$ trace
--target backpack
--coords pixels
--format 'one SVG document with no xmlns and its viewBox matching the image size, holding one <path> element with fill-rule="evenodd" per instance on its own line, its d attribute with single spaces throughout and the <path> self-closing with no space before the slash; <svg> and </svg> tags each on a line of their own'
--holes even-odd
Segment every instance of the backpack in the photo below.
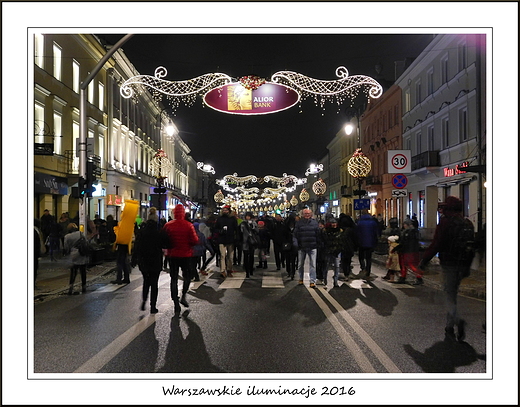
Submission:
<svg viewBox="0 0 520 407">
<path fill-rule="evenodd" d="M 465 266 L 467 275 L 468 277 L 470 266 L 476 253 L 475 240 L 475 235 L 473 223 L 467 218 L 453 217 L 449 235 L 450 237 L 448 248 L 448 252 L 452 258 L 456 261 L 457 265 Z"/>
<path fill-rule="evenodd" d="M 81 234 L 79 239 L 74 243 L 73 247 L 76 248 L 81 256 L 89 256 L 92 252 L 92 247 L 83 234 Z"/>
</svg>

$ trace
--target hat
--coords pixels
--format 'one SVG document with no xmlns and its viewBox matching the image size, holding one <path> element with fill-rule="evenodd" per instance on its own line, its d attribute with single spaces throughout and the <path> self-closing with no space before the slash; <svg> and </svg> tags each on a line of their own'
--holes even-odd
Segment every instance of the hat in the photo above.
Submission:
<svg viewBox="0 0 520 407">
<path fill-rule="evenodd" d="M 230 210 L 231 208 L 231 206 L 229 205 L 224 205 L 222 209 L 226 209 Z"/>
<path fill-rule="evenodd" d="M 265 224 L 265 222 L 263 221 L 259 221 L 258 224 L 259 227 L 263 227 Z"/>
<path fill-rule="evenodd" d="M 439 202 L 438 206 L 444 209 L 447 209 L 457 211 L 462 211 L 463 207 L 463 205 L 462 201 L 458 198 L 454 196 L 447 196 L 444 202 Z"/>
<path fill-rule="evenodd" d="M 246 212 L 244 216 L 249 216 L 251 218 L 255 217 L 254 216 L 252 212 L 248 211 L 249 212 Z"/>
<path fill-rule="evenodd" d="M 388 237 L 388 241 L 392 242 L 390 243 L 395 243 L 399 238 L 399 236 L 395 235 L 394 236 L 390 236 Z"/>
</svg>

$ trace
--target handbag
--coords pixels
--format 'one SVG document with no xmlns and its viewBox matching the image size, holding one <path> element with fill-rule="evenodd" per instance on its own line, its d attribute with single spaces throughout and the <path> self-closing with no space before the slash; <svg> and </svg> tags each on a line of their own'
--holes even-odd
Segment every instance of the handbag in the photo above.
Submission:
<svg viewBox="0 0 520 407">
<path fill-rule="evenodd" d="M 256 233 L 255 234 L 254 232 L 249 235 L 248 240 L 249 244 L 253 247 L 259 247 L 261 242 L 260 240 L 260 236 Z"/>
</svg>

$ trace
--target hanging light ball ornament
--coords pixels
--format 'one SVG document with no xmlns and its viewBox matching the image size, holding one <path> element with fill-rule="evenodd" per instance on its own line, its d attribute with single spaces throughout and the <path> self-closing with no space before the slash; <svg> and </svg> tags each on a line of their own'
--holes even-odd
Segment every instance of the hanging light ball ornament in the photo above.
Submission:
<svg viewBox="0 0 520 407">
<path fill-rule="evenodd" d="M 326 189 L 326 185 L 324 181 L 320 178 L 314 183 L 312 187 L 313 191 L 316 195 L 321 196 L 325 193 Z"/>
<path fill-rule="evenodd" d="M 290 203 L 292 206 L 296 206 L 298 203 L 298 201 L 294 195 L 293 196 L 290 201 Z"/>
<path fill-rule="evenodd" d="M 305 202 L 309 200 L 310 197 L 308 192 L 307 192 L 305 188 L 303 188 L 299 196 L 301 202 Z"/>
<path fill-rule="evenodd" d="M 348 162 L 347 169 L 350 175 L 354 178 L 366 178 L 371 170 L 371 163 L 368 157 L 362 152 L 361 148 L 357 148 L 352 156 Z"/>
<path fill-rule="evenodd" d="M 167 156 L 163 149 L 158 149 L 157 152 L 152 159 L 150 163 L 151 171 L 152 169 L 152 174 L 156 179 L 161 181 L 166 178 L 170 171 L 173 165 Z"/>
<path fill-rule="evenodd" d="M 222 190 L 218 190 L 218 191 L 214 196 L 214 198 L 215 202 L 220 203 L 224 198 L 224 196 L 222 192 L 220 191 Z"/>
</svg>

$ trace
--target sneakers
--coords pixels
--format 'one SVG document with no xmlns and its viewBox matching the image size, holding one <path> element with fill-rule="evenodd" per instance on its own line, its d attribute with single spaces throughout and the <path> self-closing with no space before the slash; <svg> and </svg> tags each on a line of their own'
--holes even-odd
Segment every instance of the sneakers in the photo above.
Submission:
<svg viewBox="0 0 520 407">
<path fill-rule="evenodd" d="M 312 288 L 316 288 L 316 287 L 315 283 L 310 283 L 309 287 Z"/>
<path fill-rule="evenodd" d="M 316 280 L 316 285 L 326 285 L 323 280 L 319 279 Z"/>
<path fill-rule="evenodd" d="M 298 285 L 303 285 L 304 283 L 304 281 L 303 280 L 299 280 Z"/>
<path fill-rule="evenodd" d="M 224 278 L 228 277 L 227 276 L 227 274 L 224 270 L 224 272 L 221 272 L 221 276 Z"/>
<path fill-rule="evenodd" d="M 412 283 L 412 285 L 417 286 L 423 285 L 424 283 L 423 279 L 421 278 L 416 278 L 416 281 Z"/>
<path fill-rule="evenodd" d="M 400 278 L 396 281 L 393 282 L 396 284 L 405 284 L 406 282 L 406 278 L 404 277 L 398 277 Z"/>
</svg>

